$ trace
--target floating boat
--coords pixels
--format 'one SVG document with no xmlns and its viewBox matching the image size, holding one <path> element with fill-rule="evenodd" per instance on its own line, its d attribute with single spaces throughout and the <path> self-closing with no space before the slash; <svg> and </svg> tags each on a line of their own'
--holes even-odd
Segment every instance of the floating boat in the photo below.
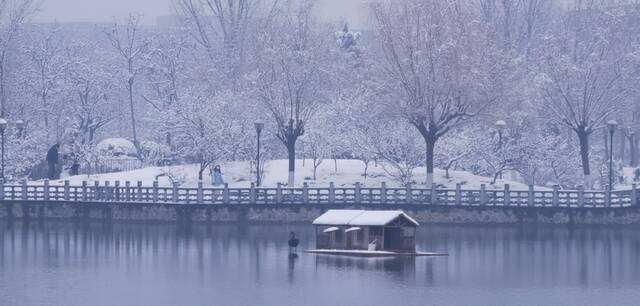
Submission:
<svg viewBox="0 0 640 306">
<path fill-rule="evenodd" d="M 389 211 L 377 210 L 373 211 L 361 210 L 329 210 L 312 222 L 315 227 L 316 243 L 316 249 L 304 251 L 308 253 L 357 256 L 443 256 L 448 254 L 441 253 L 416 251 L 415 242 L 415 234 L 419 223 L 402 211 L 398 210 Z"/>
</svg>

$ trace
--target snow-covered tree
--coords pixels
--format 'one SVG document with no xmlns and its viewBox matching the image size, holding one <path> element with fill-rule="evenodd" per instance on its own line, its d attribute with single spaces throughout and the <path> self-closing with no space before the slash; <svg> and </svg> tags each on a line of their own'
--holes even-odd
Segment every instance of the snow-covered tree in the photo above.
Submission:
<svg viewBox="0 0 640 306">
<path fill-rule="evenodd" d="M 125 82 L 125 87 L 128 93 L 129 107 L 132 136 L 134 145 L 139 149 L 139 144 L 138 133 L 136 123 L 136 115 L 135 111 L 136 105 L 136 79 L 143 70 L 143 66 L 140 62 L 148 51 L 151 40 L 147 33 L 144 32 L 140 23 L 141 16 L 132 13 L 121 23 L 115 22 L 111 28 L 105 30 L 106 35 L 113 48 L 124 62 L 122 70 L 124 75 Z"/>
<path fill-rule="evenodd" d="M 13 50 L 13 44 L 20 31 L 33 15 L 38 7 L 39 3 L 35 0 L 0 0 L 0 117 L 6 118 L 7 105 L 7 82 L 9 53 Z"/>
<path fill-rule="evenodd" d="M 486 26 L 468 5 L 467 1 L 446 1 L 431 0 L 425 1 L 407 0 L 405 1 L 376 3 L 372 5 L 381 52 L 380 60 L 382 64 L 380 68 L 384 81 L 381 99 L 388 106 L 383 111 L 393 116 L 402 118 L 420 132 L 426 145 L 426 163 L 427 173 L 426 182 L 429 186 L 433 182 L 434 154 L 437 141 L 451 130 L 481 112 L 497 99 L 495 94 L 500 92 L 490 86 L 495 83 L 491 78 L 490 70 L 500 68 L 491 66 L 496 63 L 490 60 L 494 50 L 487 36 Z"/>
<path fill-rule="evenodd" d="M 256 85 L 257 89 L 257 94 L 268 110 L 276 124 L 277 136 L 287 149 L 289 164 L 288 186 L 294 186 L 296 145 L 298 138 L 304 134 L 307 122 L 315 113 L 320 105 L 326 101 L 327 84 L 330 76 L 325 69 L 328 58 L 327 41 L 326 32 L 319 31 L 312 15 L 312 5 L 305 0 L 300 3 L 292 3 L 270 31 L 265 33 L 261 48 Z"/>
<path fill-rule="evenodd" d="M 620 20 L 619 12 L 610 9 L 593 1 L 577 1 L 573 10 L 567 13 L 554 24 L 554 31 L 545 37 L 538 81 L 544 104 L 544 111 L 557 122 L 571 129 L 578 136 L 585 185 L 591 187 L 592 183 L 589 154 L 590 148 L 589 139 L 592 133 L 603 127 L 604 122 L 613 114 L 622 109 L 630 88 L 624 80 L 629 77 L 625 67 L 631 63 L 628 55 L 619 53 L 615 43 Z"/>
</svg>

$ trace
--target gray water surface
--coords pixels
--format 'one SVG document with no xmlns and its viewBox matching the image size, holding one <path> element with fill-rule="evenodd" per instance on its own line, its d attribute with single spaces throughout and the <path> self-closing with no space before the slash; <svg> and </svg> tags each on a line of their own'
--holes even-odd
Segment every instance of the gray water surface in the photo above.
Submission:
<svg viewBox="0 0 640 306">
<path fill-rule="evenodd" d="M 65 222 L 13 223 L 0 222 L 0 305 L 251 305 L 640 305 L 640 228 L 518 226 L 422 226 L 418 233 L 418 250 L 446 252 L 451 256 L 430 258 L 362 258 L 298 253 L 297 258 L 288 257 L 288 231 L 296 231 L 301 239 L 301 250 L 314 245 L 311 225 L 225 225 L 180 227 L 176 225 L 143 224 L 79 225 Z"/>
</svg>

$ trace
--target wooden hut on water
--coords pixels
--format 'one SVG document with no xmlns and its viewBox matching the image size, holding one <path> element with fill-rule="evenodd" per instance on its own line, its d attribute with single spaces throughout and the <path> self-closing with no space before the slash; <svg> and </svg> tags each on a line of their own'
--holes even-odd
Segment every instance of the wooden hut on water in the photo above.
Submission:
<svg viewBox="0 0 640 306">
<path fill-rule="evenodd" d="M 316 235 L 316 248 L 322 250 L 356 250 L 379 251 L 410 252 L 415 252 L 415 237 L 416 229 L 420 224 L 402 211 L 333 210 L 329 210 L 313 221 Z"/>
</svg>

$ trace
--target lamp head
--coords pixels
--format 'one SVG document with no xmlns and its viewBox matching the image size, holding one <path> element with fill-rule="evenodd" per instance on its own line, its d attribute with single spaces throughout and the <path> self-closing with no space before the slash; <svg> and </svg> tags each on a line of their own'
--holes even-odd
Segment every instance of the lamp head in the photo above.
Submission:
<svg viewBox="0 0 640 306">
<path fill-rule="evenodd" d="M 607 127 L 610 133 L 612 133 L 617 129 L 618 123 L 618 122 L 614 120 L 610 120 L 606 123 L 607 125 Z"/>
<path fill-rule="evenodd" d="M 259 134 L 263 129 L 264 127 L 264 122 L 260 120 L 257 120 L 254 124 L 256 130 Z"/>
</svg>

